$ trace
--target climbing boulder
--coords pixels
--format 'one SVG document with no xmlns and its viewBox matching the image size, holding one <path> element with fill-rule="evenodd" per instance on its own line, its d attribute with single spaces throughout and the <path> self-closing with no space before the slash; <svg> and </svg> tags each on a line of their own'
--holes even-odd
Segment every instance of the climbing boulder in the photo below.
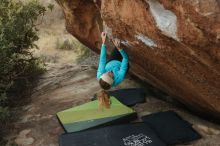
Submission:
<svg viewBox="0 0 220 146">
<path fill-rule="evenodd" d="M 61 7 L 64 13 L 66 21 L 66 27 L 69 32 L 84 44 L 93 50 L 98 53 L 101 43 L 100 34 L 103 30 L 107 32 L 109 38 L 120 38 L 129 56 L 131 66 L 130 70 L 134 75 L 173 96 L 178 100 L 194 111 L 207 115 L 220 121 L 220 0 L 56 0 Z"/>
</svg>

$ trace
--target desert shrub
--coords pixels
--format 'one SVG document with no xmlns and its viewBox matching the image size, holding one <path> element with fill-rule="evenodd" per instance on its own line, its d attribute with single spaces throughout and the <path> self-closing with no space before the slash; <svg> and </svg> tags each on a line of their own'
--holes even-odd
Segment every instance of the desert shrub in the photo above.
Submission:
<svg viewBox="0 0 220 146">
<path fill-rule="evenodd" d="M 83 60 L 91 55 L 92 51 L 87 47 L 86 46 L 76 39 L 72 41 L 72 43 L 75 49 L 74 48 L 75 51 L 78 56 L 77 58 L 77 62 L 78 62 L 82 60 Z"/>
<path fill-rule="evenodd" d="M 74 50 L 75 49 L 75 45 L 74 41 L 69 41 L 71 40 L 68 39 L 64 40 L 61 44 L 60 40 L 57 40 L 56 48 L 62 50 Z"/>
<path fill-rule="evenodd" d="M 77 59 L 76 61 L 78 62 L 88 57 L 92 54 L 92 52 L 89 48 L 84 45 L 79 41 L 76 39 L 66 39 L 63 41 L 62 42 L 58 39 L 57 38 L 56 49 L 63 50 L 70 50 L 75 51 L 73 52 L 77 54 Z"/>
<path fill-rule="evenodd" d="M 25 4 L 18 0 L 0 0 L 0 124 L 1 128 L 3 124 L 7 122 L 10 117 L 10 113 L 8 109 L 15 103 L 22 102 L 19 98 L 23 94 L 26 89 L 30 89 L 33 81 L 36 77 L 44 71 L 42 63 L 39 59 L 34 57 L 31 50 L 38 48 L 34 43 L 38 39 L 37 32 L 38 31 L 36 21 L 39 17 L 44 15 L 46 8 L 42 6 L 36 1 L 30 1 L 25 3 Z M 0 130 L 0 137 L 2 137 L 1 134 L 2 130 Z"/>
<path fill-rule="evenodd" d="M 79 62 L 86 59 L 87 58 L 93 55 L 93 52 L 91 51 L 92 50 L 87 47 L 81 44 L 81 46 L 78 51 L 78 55 L 77 62 Z"/>
</svg>

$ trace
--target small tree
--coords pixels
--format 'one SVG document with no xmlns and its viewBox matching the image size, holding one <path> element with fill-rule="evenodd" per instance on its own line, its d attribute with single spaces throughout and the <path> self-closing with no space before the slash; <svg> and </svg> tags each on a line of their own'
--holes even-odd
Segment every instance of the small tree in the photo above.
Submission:
<svg viewBox="0 0 220 146">
<path fill-rule="evenodd" d="M 39 59 L 35 58 L 32 53 L 31 50 L 38 47 L 34 43 L 38 38 L 37 34 L 36 21 L 39 16 L 43 16 L 46 10 L 46 8 L 42 6 L 35 0 L 24 4 L 20 1 L 16 0 L 0 0 L 0 124 L 2 124 L 7 117 L 8 113 L 7 107 L 11 104 L 8 99 L 11 89 L 15 88 L 18 81 L 26 81 L 19 85 L 25 85 L 29 82 L 31 77 L 33 77 L 38 73 L 39 69 Z"/>
</svg>

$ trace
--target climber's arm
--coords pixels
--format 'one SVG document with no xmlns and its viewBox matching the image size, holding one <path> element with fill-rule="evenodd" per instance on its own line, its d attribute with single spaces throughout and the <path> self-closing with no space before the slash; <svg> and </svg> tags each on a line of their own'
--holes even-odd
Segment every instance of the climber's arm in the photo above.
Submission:
<svg viewBox="0 0 220 146">
<path fill-rule="evenodd" d="M 105 73 L 106 58 L 107 52 L 106 45 L 104 44 L 102 44 L 100 56 L 98 69 L 97 72 L 97 79 L 99 79 L 103 73 Z"/>
<path fill-rule="evenodd" d="M 121 78 L 124 79 L 126 73 L 128 68 L 128 60 L 129 62 L 128 56 L 124 49 L 118 49 L 123 58 L 122 61 L 121 66 L 119 71 L 120 75 Z"/>
<path fill-rule="evenodd" d="M 117 79 L 115 79 L 113 87 L 114 85 L 114 87 L 120 84 L 124 79 L 128 69 L 128 56 L 126 52 L 122 49 L 118 49 L 121 54 L 123 58 L 121 64 L 120 70 L 119 70 Z"/>
<path fill-rule="evenodd" d="M 105 46 L 106 37 L 106 33 L 102 32 L 101 36 L 102 40 L 101 52 L 100 55 L 99 64 L 97 72 L 97 79 L 99 79 L 103 73 L 105 73 L 106 58 L 107 53 L 106 44 Z"/>
</svg>

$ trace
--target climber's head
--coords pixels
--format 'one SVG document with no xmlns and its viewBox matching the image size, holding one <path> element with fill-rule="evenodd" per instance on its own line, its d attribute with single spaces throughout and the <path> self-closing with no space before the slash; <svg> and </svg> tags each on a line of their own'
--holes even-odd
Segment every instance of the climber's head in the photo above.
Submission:
<svg viewBox="0 0 220 146">
<path fill-rule="evenodd" d="M 99 83 L 102 89 L 107 90 L 109 90 L 111 87 L 114 81 L 113 78 L 113 73 L 111 72 L 106 72 L 108 73 L 104 73 L 100 78 Z"/>
</svg>

